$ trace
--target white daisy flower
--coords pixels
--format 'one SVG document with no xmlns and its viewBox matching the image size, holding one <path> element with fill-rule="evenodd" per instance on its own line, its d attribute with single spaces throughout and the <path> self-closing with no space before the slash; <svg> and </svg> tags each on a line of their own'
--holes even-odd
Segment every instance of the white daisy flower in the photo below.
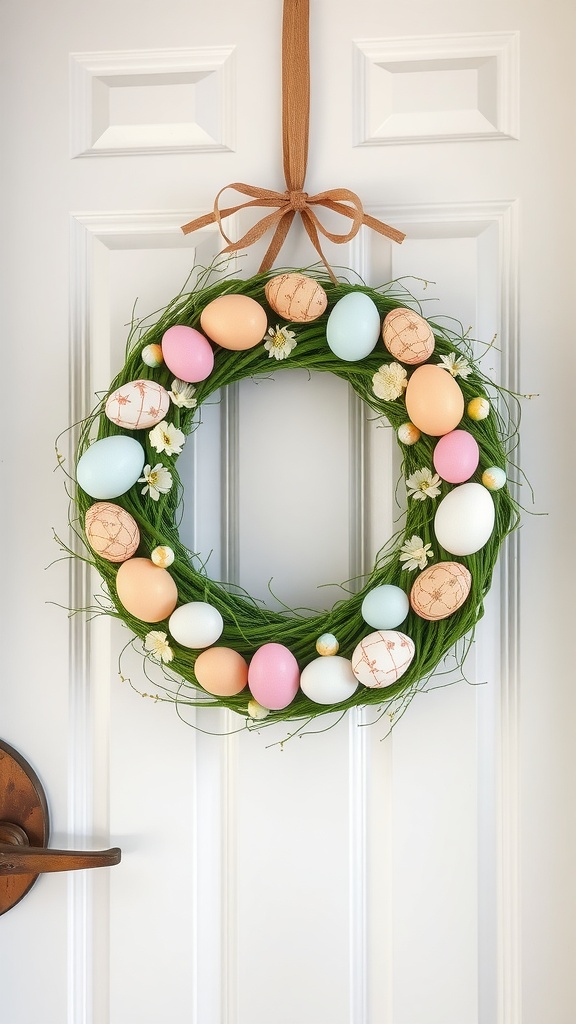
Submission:
<svg viewBox="0 0 576 1024">
<path fill-rule="evenodd" d="M 373 376 L 372 381 L 372 388 L 375 395 L 379 398 L 386 401 L 392 401 L 401 396 L 408 382 L 406 369 L 397 362 L 392 362 L 388 364 L 383 364 Z"/>
<path fill-rule="evenodd" d="M 276 325 L 276 328 L 269 328 L 267 333 L 270 337 L 264 342 L 264 347 L 269 353 L 269 358 L 273 357 L 278 360 L 283 360 L 290 354 L 297 344 L 295 333 L 287 328 Z"/>
<path fill-rule="evenodd" d="M 402 568 L 409 571 L 413 571 L 417 568 L 424 569 L 427 565 L 429 559 L 433 557 L 433 552 L 431 549 L 431 544 L 424 544 L 423 540 L 419 536 L 413 535 L 410 539 L 405 541 L 401 547 L 400 551 L 399 560 L 405 563 Z"/>
<path fill-rule="evenodd" d="M 453 377 L 460 376 L 466 379 L 473 371 L 473 367 L 470 366 L 469 362 L 466 358 L 455 353 L 449 353 L 449 355 L 440 355 L 440 364 L 441 368 L 446 369 Z"/>
<path fill-rule="evenodd" d="M 170 393 L 170 398 L 174 405 L 180 408 L 193 409 L 198 402 L 194 396 L 196 390 L 193 385 L 177 378 L 172 381 Z"/>
<path fill-rule="evenodd" d="M 162 631 L 153 630 L 148 633 L 144 641 L 144 648 L 160 661 L 167 663 L 173 661 L 174 653 L 168 642 L 167 634 Z"/>
<path fill-rule="evenodd" d="M 160 495 L 168 493 L 172 486 L 172 475 L 168 469 L 161 464 L 157 464 L 152 468 L 148 463 L 143 470 L 143 476 L 137 481 L 145 484 L 141 492 L 144 495 L 149 492 L 152 499 L 156 501 L 159 500 Z"/>
<path fill-rule="evenodd" d="M 167 455 L 180 454 L 185 441 L 185 434 L 178 428 L 164 420 L 154 427 L 150 432 L 149 437 L 150 443 L 157 453 L 165 452 Z"/>
<path fill-rule="evenodd" d="M 408 489 L 408 495 L 418 500 L 423 500 L 427 497 L 434 498 L 438 496 L 441 492 L 441 484 L 440 477 L 436 474 L 432 475 L 431 470 L 427 468 L 423 468 L 414 472 L 411 476 L 406 479 L 406 485 Z"/>
</svg>

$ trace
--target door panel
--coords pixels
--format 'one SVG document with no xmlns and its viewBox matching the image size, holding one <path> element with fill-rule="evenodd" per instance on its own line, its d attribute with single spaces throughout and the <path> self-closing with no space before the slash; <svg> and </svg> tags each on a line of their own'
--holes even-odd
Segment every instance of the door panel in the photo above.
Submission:
<svg viewBox="0 0 576 1024">
<path fill-rule="evenodd" d="M 53 439 L 86 414 L 123 364 L 127 333 L 194 280 L 194 265 L 208 266 L 223 244 L 214 227 L 185 237 L 179 226 L 211 208 L 217 190 L 231 180 L 282 188 L 279 111 L 281 2 L 208 5 L 167 0 L 161 10 L 133 3 L 31 5 L 2 5 L 4 136 L 4 288 L 6 379 L 13 383 L 3 408 L 5 477 L 5 668 L 0 689 L 1 737 L 24 752 L 42 778 L 51 802 L 54 846 L 122 846 L 123 860 L 114 870 L 41 877 L 28 898 L 1 921 L 3 1019 L 9 1024 L 155 1024 L 168 1019 L 225 1024 L 570 1024 L 574 1005 L 572 970 L 574 815 L 568 781 L 573 775 L 569 600 L 552 574 L 560 537 L 569 537 L 570 482 L 558 493 L 565 472 L 569 375 L 569 173 L 574 142 L 562 132 L 568 118 L 568 41 L 575 13 L 566 5 L 542 12 L 536 5 L 412 4 L 409 10 L 364 0 L 351 7 L 320 0 L 311 5 L 312 100 L 307 188 L 352 187 L 370 213 L 407 232 L 401 247 L 364 231 L 346 246 L 325 245 L 328 258 L 374 285 L 400 278 L 430 316 L 456 318 L 478 339 L 487 373 L 511 389 L 542 394 L 524 402 L 520 459 L 539 496 L 519 477 L 521 503 L 549 517 L 524 517 L 523 530 L 508 541 L 462 676 L 452 655 L 402 716 L 356 711 L 340 721 L 327 715 L 292 737 L 290 727 L 245 726 L 234 714 L 164 704 L 161 673 L 147 672 L 124 627 L 97 613 L 67 615 L 65 609 L 99 608 L 101 582 L 79 561 L 59 561 L 52 529 L 68 544 L 66 483 L 53 452 Z M 341 593 L 337 585 L 368 570 L 402 513 L 394 498 L 401 458 L 391 431 L 356 401 L 338 379 L 293 372 L 231 387 L 207 408 L 179 463 L 187 487 L 181 533 L 215 578 L 234 580 L 270 604 L 324 607 Z M 278 265 L 306 266 L 315 258 L 303 233 L 294 226 Z M 257 267 L 263 246 L 231 262 L 230 270 L 248 277 Z M 545 671 L 540 665 L 540 631 L 555 636 Z M 56 444 L 70 471 L 73 435 L 65 431 Z M 231 238 L 241 235 L 250 222 L 240 213 L 228 224 Z"/>
</svg>

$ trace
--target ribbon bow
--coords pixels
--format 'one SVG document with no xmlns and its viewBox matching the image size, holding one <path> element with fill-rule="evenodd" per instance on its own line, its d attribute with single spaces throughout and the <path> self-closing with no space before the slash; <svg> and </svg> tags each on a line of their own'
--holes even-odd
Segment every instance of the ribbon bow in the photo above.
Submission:
<svg viewBox="0 0 576 1024">
<path fill-rule="evenodd" d="M 331 189 L 311 196 L 303 190 L 307 162 L 310 86 L 309 51 L 309 0 L 284 0 L 282 48 L 282 115 L 284 172 L 287 189 L 281 192 L 236 182 L 222 188 L 215 198 L 213 211 L 183 225 L 182 231 L 187 234 L 216 222 L 227 245 L 221 252 L 230 253 L 254 244 L 269 230 L 275 231 L 260 267 L 260 273 L 271 268 L 285 240 L 295 215 L 299 214 L 310 240 L 335 283 L 336 279 L 322 251 L 319 234 L 339 245 L 354 238 L 362 223 L 397 242 L 404 240 L 405 234 L 365 213 L 358 195 L 346 188 Z M 273 208 L 274 212 L 264 216 L 237 241 L 232 241 L 221 226 L 224 219 L 240 210 L 253 207 Z M 348 232 L 334 234 L 324 227 L 314 211 L 314 206 L 320 206 L 349 218 L 353 222 Z M 230 188 L 249 198 L 240 204 L 222 210 L 219 204 L 220 198 Z"/>
</svg>

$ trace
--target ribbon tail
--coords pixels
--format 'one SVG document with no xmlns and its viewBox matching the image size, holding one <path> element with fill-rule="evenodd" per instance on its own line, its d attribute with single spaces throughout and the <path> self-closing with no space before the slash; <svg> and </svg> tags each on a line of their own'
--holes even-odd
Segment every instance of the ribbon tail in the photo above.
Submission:
<svg viewBox="0 0 576 1024">
<path fill-rule="evenodd" d="M 288 209 L 283 214 L 276 227 L 275 232 L 268 248 L 260 265 L 259 272 L 265 272 L 271 268 L 286 238 L 295 215 L 296 210 Z"/>
<path fill-rule="evenodd" d="M 326 269 L 329 275 L 331 280 L 334 284 L 338 283 L 337 279 L 322 250 L 317 229 L 314 222 L 315 218 L 309 214 L 311 212 L 305 209 L 302 213 L 302 221 L 305 229 L 314 247 Z"/>
<path fill-rule="evenodd" d="M 407 233 L 402 232 L 395 228 L 365 213 L 364 212 L 362 220 L 364 224 L 373 230 L 385 235 L 393 241 L 397 242 L 400 245 L 405 238 Z"/>
<path fill-rule="evenodd" d="M 291 210 L 287 206 L 283 206 L 272 213 L 264 217 L 255 224 L 236 242 L 230 242 L 222 251 L 223 253 L 234 252 L 247 247 L 255 243 L 270 229 L 277 225 L 276 233 L 280 227 L 279 221 Z"/>
</svg>

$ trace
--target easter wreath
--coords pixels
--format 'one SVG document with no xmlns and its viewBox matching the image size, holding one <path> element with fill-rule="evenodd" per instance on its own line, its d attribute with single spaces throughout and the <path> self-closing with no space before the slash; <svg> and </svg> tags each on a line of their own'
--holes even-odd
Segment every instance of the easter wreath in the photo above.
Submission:
<svg viewBox="0 0 576 1024">
<path fill-rule="evenodd" d="M 88 556 L 105 583 L 111 604 L 106 610 L 123 621 L 141 643 L 143 656 L 163 666 L 166 684 L 154 698 L 184 705 L 228 708 L 251 721 L 309 720 L 324 713 L 371 705 L 378 709 L 405 706 L 461 639 L 466 647 L 482 614 L 500 545 L 518 522 L 518 509 L 506 483 L 507 449 L 513 437 L 497 399 L 505 393 L 479 370 L 467 339 L 418 314 L 394 284 L 372 289 L 309 271 L 271 271 L 244 280 L 200 275 L 193 290 L 174 299 L 152 327 L 130 333 L 125 364 L 96 409 L 82 424 L 75 458 L 77 522 Z M 333 373 L 347 381 L 364 403 L 395 430 L 401 449 L 407 507 L 402 529 L 379 552 L 372 570 L 358 582 L 358 589 L 326 611 L 305 616 L 270 610 L 236 586 L 211 580 L 199 555 L 188 551 L 180 539 L 175 517 L 183 496 L 175 464 L 188 435 L 200 425 L 199 411 L 208 398 L 234 382 L 287 368 Z M 229 309 L 224 336 L 216 314 Z"/>
</svg>

